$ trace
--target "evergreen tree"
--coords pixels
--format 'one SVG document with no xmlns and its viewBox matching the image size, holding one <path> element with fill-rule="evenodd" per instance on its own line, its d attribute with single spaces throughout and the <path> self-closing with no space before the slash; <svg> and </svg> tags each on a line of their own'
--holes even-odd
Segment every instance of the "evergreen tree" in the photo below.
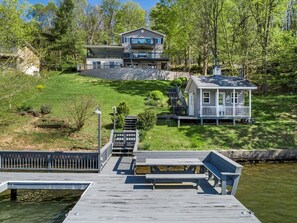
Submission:
<svg viewBox="0 0 297 223">
<path fill-rule="evenodd" d="M 59 8 L 57 12 L 56 17 L 54 21 L 54 26 L 53 30 L 54 42 L 51 55 L 53 59 L 53 62 L 63 69 L 75 69 L 77 63 L 81 61 L 83 55 L 84 33 L 76 26 L 75 19 L 75 5 L 74 0 L 63 0 L 60 4 Z"/>
</svg>

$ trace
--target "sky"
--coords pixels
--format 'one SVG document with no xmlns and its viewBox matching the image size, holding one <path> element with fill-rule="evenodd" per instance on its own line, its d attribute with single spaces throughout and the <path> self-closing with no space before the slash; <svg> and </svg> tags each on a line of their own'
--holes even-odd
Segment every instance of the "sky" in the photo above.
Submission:
<svg viewBox="0 0 297 223">
<path fill-rule="evenodd" d="M 160 1 L 158 0 L 134 0 L 132 1 L 137 2 L 147 11 L 151 10 L 149 9 L 151 8 L 158 2 Z M 47 4 L 48 0 L 27 0 L 29 3 L 33 4 L 38 3 Z M 101 2 L 101 0 L 86 0 L 91 4 L 100 4 Z M 120 0 L 120 2 L 125 2 L 128 0 Z"/>
</svg>

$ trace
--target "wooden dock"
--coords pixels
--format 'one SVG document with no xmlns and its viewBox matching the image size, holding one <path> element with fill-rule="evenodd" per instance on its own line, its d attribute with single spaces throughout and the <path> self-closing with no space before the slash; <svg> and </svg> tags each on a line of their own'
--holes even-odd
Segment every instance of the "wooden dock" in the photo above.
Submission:
<svg viewBox="0 0 297 223">
<path fill-rule="evenodd" d="M 133 175 L 133 171 L 131 168 L 132 157 L 112 157 L 107 163 L 100 174 L 90 173 L 24 173 L 0 172 L 0 183 L 13 181 L 64 182 L 90 182 L 89 186 L 72 210 L 69 213 L 64 221 L 66 223 L 123 222 L 194 222 L 249 223 L 260 222 L 252 213 L 233 196 L 227 195 L 220 195 L 206 180 L 202 180 L 197 191 L 192 185 L 174 186 L 164 185 L 158 186 L 156 190 L 152 190 L 152 185 L 148 183 L 143 175 Z"/>
</svg>

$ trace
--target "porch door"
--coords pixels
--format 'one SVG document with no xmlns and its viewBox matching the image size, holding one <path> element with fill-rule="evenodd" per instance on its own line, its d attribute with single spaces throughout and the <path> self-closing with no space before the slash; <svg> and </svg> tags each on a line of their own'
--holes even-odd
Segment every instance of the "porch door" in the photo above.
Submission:
<svg viewBox="0 0 297 223">
<path fill-rule="evenodd" d="M 188 114 L 189 116 L 193 116 L 194 114 L 194 94 L 193 93 L 189 93 L 189 103 L 188 101 L 189 107 Z"/>
<path fill-rule="evenodd" d="M 221 116 L 225 115 L 226 111 L 225 104 L 225 92 L 219 92 L 219 115 Z"/>
</svg>

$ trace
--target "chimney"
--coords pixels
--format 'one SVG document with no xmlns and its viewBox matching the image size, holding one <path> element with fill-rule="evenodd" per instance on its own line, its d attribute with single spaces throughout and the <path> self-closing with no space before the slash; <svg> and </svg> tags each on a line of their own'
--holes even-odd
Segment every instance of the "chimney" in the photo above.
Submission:
<svg viewBox="0 0 297 223">
<path fill-rule="evenodd" d="M 221 75 L 221 67 L 218 65 L 216 65 L 213 69 L 213 75 Z"/>
</svg>

